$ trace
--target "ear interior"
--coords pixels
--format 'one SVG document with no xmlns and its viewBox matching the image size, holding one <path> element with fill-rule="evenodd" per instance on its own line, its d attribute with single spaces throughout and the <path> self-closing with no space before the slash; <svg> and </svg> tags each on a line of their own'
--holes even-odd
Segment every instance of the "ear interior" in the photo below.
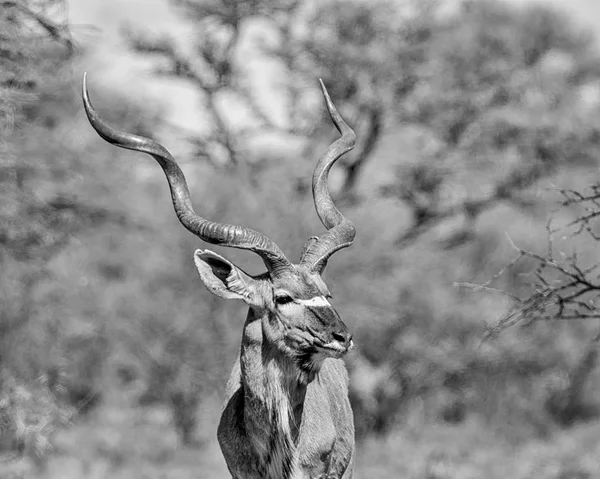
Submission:
<svg viewBox="0 0 600 479">
<path fill-rule="evenodd" d="M 218 296 L 227 299 L 240 299 L 249 304 L 256 304 L 258 298 L 256 281 L 232 263 L 223 257 L 209 250 L 196 250 L 194 254 L 194 260 L 201 279 L 209 291 Z"/>
<path fill-rule="evenodd" d="M 201 253 L 201 259 L 205 264 L 209 266 L 213 274 L 221 281 L 225 283 L 232 270 L 232 265 L 228 263 L 224 263 L 221 259 L 217 259 L 211 255 L 205 254 L 209 251 Z"/>
</svg>

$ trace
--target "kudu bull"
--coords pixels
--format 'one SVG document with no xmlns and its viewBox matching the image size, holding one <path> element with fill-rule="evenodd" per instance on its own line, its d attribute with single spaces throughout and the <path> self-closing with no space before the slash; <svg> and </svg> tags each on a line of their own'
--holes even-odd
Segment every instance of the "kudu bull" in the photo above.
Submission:
<svg viewBox="0 0 600 479">
<path fill-rule="evenodd" d="M 194 260 L 201 279 L 210 292 L 225 299 L 241 299 L 250 307 L 244 327 L 240 353 L 227 383 L 226 396 L 218 431 L 218 439 L 230 473 L 236 479 L 352 478 L 355 450 L 353 417 L 348 397 L 348 376 L 342 358 L 353 345 L 351 334 L 329 301 L 330 295 L 322 274 L 331 255 L 342 248 L 350 246 L 355 236 L 355 227 L 334 205 L 327 184 L 330 169 L 337 159 L 354 147 L 355 134 L 338 113 L 322 81 L 321 86 L 330 116 L 341 135 L 328 149 L 314 169 L 312 188 L 316 211 L 327 231 L 321 237 L 312 237 L 306 242 L 299 263 L 293 265 L 272 240 L 260 233 L 245 227 L 214 222 L 198 216 L 193 209 L 184 175 L 172 156 L 163 146 L 150 139 L 116 130 L 100 118 L 90 102 L 84 74 L 83 85 L 83 102 L 90 124 L 104 140 L 119 147 L 147 153 L 159 163 L 167 178 L 175 211 L 182 225 L 205 242 L 252 251 L 261 257 L 268 271 L 252 277 L 222 256 L 209 250 L 195 250 Z"/>
</svg>

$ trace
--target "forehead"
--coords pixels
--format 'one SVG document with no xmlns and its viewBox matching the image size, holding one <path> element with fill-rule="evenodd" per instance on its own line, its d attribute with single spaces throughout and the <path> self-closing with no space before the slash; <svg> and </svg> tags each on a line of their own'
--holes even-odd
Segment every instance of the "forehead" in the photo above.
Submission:
<svg viewBox="0 0 600 479">
<path fill-rule="evenodd" d="M 327 296 L 329 293 L 327 286 L 318 274 L 312 274 L 302 269 L 299 268 L 289 274 L 275 280 L 273 282 L 274 287 L 284 289 L 290 292 L 295 297 L 301 299 L 308 299 L 317 296 Z"/>
</svg>

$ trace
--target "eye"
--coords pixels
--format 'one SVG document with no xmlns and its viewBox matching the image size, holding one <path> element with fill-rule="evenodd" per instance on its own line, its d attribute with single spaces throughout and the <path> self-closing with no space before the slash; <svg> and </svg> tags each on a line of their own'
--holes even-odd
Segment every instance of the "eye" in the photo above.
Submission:
<svg viewBox="0 0 600 479">
<path fill-rule="evenodd" d="M 293 298 L 290 296 L 286 294 L 282 294 L 275 297 L 275 303 L 278 305 L 284 305 L 293 302 Z"/>
</svg>

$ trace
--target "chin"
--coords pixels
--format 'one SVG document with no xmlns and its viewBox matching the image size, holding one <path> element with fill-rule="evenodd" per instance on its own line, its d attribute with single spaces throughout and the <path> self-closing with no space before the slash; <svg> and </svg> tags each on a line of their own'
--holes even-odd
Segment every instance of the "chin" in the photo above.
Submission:
<svg viewBox="0 0 600 479">
<path fill-rule="evenodd" d="M 309 347 L 304 348 L 296 354 L 295 361 L 300 371 L 306 375 L 309 380 L 312 380 L 319 372 L 325 360 L 329 358 L 339 359 L 346 355 L 349 349 L 341 348 L 317 347 L 313 345 Z"/>
<path fill-rule="evenodd" d="M 319 353 L 325 357 L 328 357 L 337 359 L 341 358 L 347 354 L 352 348 L 353 350 L 354 344 L 351 340 L 349 347 L 343 346 L 337 343 L 331 343 L 323 345 L 323 347 L 319 348 Z"/>
<path fill-rule="evenodd" d="M 343 357 L 348 353 L 348 349 L 343 349 L 345 350 L 335 350 L 327 351 L 324 353 L 325 357 L 333 358 L 335 359 L 339 359 Z"/>
</svg>

